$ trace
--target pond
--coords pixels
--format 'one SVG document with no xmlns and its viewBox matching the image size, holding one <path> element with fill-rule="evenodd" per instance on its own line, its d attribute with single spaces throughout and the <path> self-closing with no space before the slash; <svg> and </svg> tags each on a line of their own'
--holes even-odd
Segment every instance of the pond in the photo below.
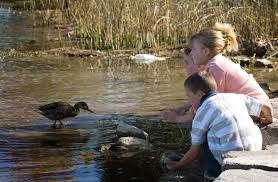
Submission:
<svg viewBox="0 0 278 182">
<path fill-rule="evenodd" d="M 132 60 L 127 59 L 103 60 L 98 60 L 90 58 L 70 58 L 49 56 L 45 57 L 36 57 L 23 56 L 0 59 L 0 127 L 0 181 L 134 181 L 160 181 L 165 174 L 161 169 L 159 162 L 161 153 L 166 150 L 175 150 L 185 152 L 190 145 L 189 130 L 174 124 L 168 124 L 161 122 L 158 116 L 160 111 L 169 108 L 182 105 L 186 100 L 183 88 L 183 83 L 186 76 L 183 67 L 182 58 L 171 58 L 164 61 L 159 61 L 149 64 L 137 64 Z M 150 141 L 153 145 L 152 149 L 145 151 L 107 154 L 100 151 L 102 144 L 112 144 L 116 138 L 115 131 L 116 125 L 122 122 L 128 123 L 145 130 L 150 135 Z M 54 101 L 64 101 L 73 104 L 79 101 L 86 101 L 95 114 L 82 111 L 79 116 L 65 120 L 62 128 L 51 128 L 52 122 L 33 111 L 39 105 L 45 104 Z M 22 17 L 11 13 L 6 9 L 0 9 L 0 50 L 5 51 L 12 49 L 16 49 L 19 42 L 34 39 L 29 33 L 24 34 L 3 34 L 3 25 L 10 24 L 8 28 L 12 29 L 12 24 Z M 277 71 L 273 72 L 269 69 L 257 69 L 251 71 L 259 82 L 268 82 L 272 87 L 277 88 Z M 188 181 L 196 181 L 201 179 L 189 173 L 185 178 Z M 19 49 L 30 49 L 27 45 Z"/>
</svg>

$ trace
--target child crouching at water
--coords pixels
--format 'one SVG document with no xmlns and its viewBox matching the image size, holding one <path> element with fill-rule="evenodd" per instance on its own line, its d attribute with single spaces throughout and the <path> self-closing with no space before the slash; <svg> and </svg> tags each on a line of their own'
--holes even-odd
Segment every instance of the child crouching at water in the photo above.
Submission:
<svg viewBox="0 0 278 182">
<path fill-rule="evenodd" d="M 185 68 L 188 74 L 204 69 L 208 71 L 214 78 L 216 82 L 217 88 L 216 87 L 217 92 L 226 93 L 234 93 L 247 95 L 253 98 L 259 99 L 263 102 L 266 101 L 270 103 L 269 97 L 266 94 L 256 81 L 251 74 L 249 74 L 238 65 L 234 63 L 228 58 L 224 56 L 225 53 L 234 52 L 238 50 L 238 43 L 236 38 L 236 34 L 233 28 L 230 24 L 220 23 L 216 23 L 213 27 L 204 29 L 192 35 L 189 40 L 191 51 L 186 52 L 184 54 L 188 64 L 185 64 Z M 161 118 L 168 122 L 185 122 L 191 119 L 190 117 L 186 117 L 185 113 L 190 107 L 190 103 L 187 103 L 183 110 L 179 109 L 178 112 L 161 112 Z M 196 109 L 194 105 L 191 105 L 193 109 Z M 195 116 L 193 114 L 191 118 Z"/>
<path fill-rule="evenodd" d="M 202 72 L 194 73 L 186 79 L 184 85 L 187 96 L 193 105 L 198 106 L 197 111 L 192 123 L 191 140 L 192 144 L 189 150 L 179 162 L 170 161 L 167 165 L 168 170 L 177 170 L 190 164 L 199 157 L 201 150 L 207 163 L 205 177 L 210 179 L 219 176 L 221 172 L 221 167 L 225 154 L 230 151 L 237 151 L 241 150 L 256 151 L 262 149 L 262 136 L 258 127 L 253 123 L 252 119 L 249 115 L 260 117 L 264 116 L 264 123 L 272 123 L 272 109 L 268 102 L 264 103 L 260 100 L 250 97 L 246 95 L 230 93 L 216 93 L 216 81 L 210 74 L 203 70 Z"/>
</svg>

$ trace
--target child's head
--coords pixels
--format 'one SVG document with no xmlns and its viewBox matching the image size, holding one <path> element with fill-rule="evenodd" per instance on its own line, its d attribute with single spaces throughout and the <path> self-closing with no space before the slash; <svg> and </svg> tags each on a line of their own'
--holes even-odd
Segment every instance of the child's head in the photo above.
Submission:
<svg viewBox="0 0 278 182">
<path fill-rule="evenodd" d="M 230 24 L 220 23 L 217 22 L 212 28 L 206 28 L 195 34 L 190 37 L 189 42 L 190 45 L 192 50 L 190 54 L 191 54 L 192 57 L 195 64 L 207 64 L 208 61 L 213 57 L 218 54 L 228 52 L 237 51 L 238 49 L 238 44 L 236 39 L 236 35 L 233 28 Z"/>
<path fill-rule="evenodd" d="M 186 94 L 188 98 L 194 106 L 198 106 L 201 98 L 205 95 L 212 91 L 215 91 L 216 89 L 216 83 L 214 78 L 211 74 L 206 71 L 202 71 L 193 74 L 186 79 L 184 83 Z"/>
<path fill-rule="evenodd" d="M 205 69 L 203 65 L 195 64 L 194 63 L 192 58 L 190 54 L 191 50 L 190 48 L 185 48 L 184 51 L 184 68 L 188 74 L 189 75 L 190 75 L 197 72 L 201 71 Z"/>
</svg>

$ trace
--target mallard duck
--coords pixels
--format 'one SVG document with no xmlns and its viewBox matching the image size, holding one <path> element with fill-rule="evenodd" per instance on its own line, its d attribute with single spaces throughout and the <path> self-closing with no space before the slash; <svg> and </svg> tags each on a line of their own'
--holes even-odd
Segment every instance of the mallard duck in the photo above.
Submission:
<svg viewBox="0 0 278 182">
<path fill-rule="evenodd" d="M 38 106 L 34 111 L 42 115 L 51 120 L 55 121 L 53 125 L 54 126 L 56 126 L 56 122 L 59 121 L 61 126 L 63 123 L 60 121 L 63 119 L 70 117 L 74 117 L 78 115 L 80 111 L 80 109 L 83 109 L 88 111 L 94 113 L 88 106 L 85 102 L 79 102 L 72 106 L 69 104 L 65 102 L 52 102 L 54 103 L 45 104 L 47 105 Z"/>
</svg>

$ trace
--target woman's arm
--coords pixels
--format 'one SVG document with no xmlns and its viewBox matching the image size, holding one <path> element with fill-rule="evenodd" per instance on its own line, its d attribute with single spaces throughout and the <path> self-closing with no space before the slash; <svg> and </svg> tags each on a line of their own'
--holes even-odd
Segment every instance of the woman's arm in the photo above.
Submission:
<svg viewBox="0 0 278 182">
<path fill-rule="evenodd" d="M 160 117 L 167 122 L 171 122 L 175 123 L 191 121 L 192 120 L 192 116 L 188 112 L 191 107 L 190 101 L 184 104 L 183 106 L 173 109 L 172 109 L 169 111 L 163 111 L 160 113 Z"/>
<path fill-rule="evenodd" d="M 267 101 L 267 102 L 263 104 L 260 115 L 261 122 L 265 124 L 269 124 L 273 122 L 273 111 L 270 101 Z"/>
<path fill-rule="evenodd" d="M 179 115 L 181 116 L 184 115 L 191 107 L 191 103 L 190 102 L 186 102 L 185 105 L 182 106 L 171 110 L 172 111 L 176 112 L 178 116 Z"/>
</svg>

